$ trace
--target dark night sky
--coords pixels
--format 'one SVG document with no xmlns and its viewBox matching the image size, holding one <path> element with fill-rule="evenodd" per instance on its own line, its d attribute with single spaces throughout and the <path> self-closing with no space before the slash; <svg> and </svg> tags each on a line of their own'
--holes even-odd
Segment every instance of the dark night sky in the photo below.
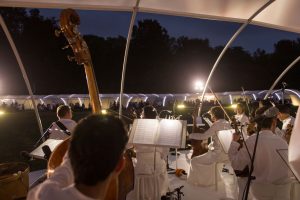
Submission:
<svg viewBox="0 0 300 200">
<path fill-rule="evenodd" d="M 208 38 L 210 41 L 212 46 L 224 45 L 239 27 L 241 24 L 236 23 L 206 20 L 183 17 L 170 16 L 145 13 L 138 13 L 136 21 L 144 19 L 156 19 L 165 28 L 172 37 L 187 36 L 191 38 Z M 126 37 L 127 35 L 131 14 L 132 13 L 126 12 L 92 11 L 78 11 L 81 18 L 81 22 L 80 31 L 84 34 L 92 34 L 104 37 L 121 35 Z M 268 52 L 273 52 L 273 44 L 282 39 L 288 39 L 292 40 L 300 36 L 298 34 L 272 29 L 251 25 L 242 32 L 232 46 L 241 46 L 252 53 L 258 48 L 264 49 Z M 54 9 L 41 9 L 41 14 L 45 16 L 58 18 L 60 10 Z"/>
<path fill-rule="evenodd" d="M 221 45 L 225 45 L 230 38 L 241 25 L 237 23 L 224 22 L 209 20 L 196 19 L 185 17 L 181 17 L 144 13 L 138 13 L 136 21 L 147 19 L 153 19 L 158 21 L 168 32 L 171 37 L 175 37 L 186 36 L 190 38 L 198 38 L 202 39 L 207 38 L 210 42 L 210 46 L 214 47 Z M 158 86 L 150 85 L 142 85 L 141 82 L 146 83 L 150 82 L 146 80 L 132 79 L 134 81 L 125 81 L 125 91 L 137 87 L 133 84 L 139 84 L 139 91 L 146 94 L 149 89 L 156 90 L 156 93 L 172 92 L 181 91 L 189 91 L 193 89 L 194 80 L 199 79 L 205 80 L 203 73 L 209 74 L 201 69 L 210 69 L 213 63 L 204 63 L 202 67 L 193 64 L 193 60 L 178 64 L 176 71 L 172 71 L 172 76 L 168 74 L 164 77 L 158 73 L 153 75 L 153 79 L 163 81 L 167 80 L 171 83 L 166 85 L 165 89 L 161 89 L 161 82 L 157 81 Z M 120 36 L 127 37 L 128 28 L 130 23 L 131 13 L 127 12 L 91 11 L 92 10 L 84 11 L 78 11 L 81 21 L 79 28 L 81 33 L 95 35 L 102 37 L 115 37 Z M 232 46 L 241 46 L 246 50 L 252 53 L 258 48 L 266 50 L 269 53 L 273 52 L 275 43 L 282 39 L 294 40 L 299 37 L 300 38 L 298 34 L 251 25 L 240 34 Z M 12 73 L 7 69 L 0 71 L 0 94 L 16 94 L 21 84 L 17 87 L 4 87 L 4 83 L 13 85 L 16 78 L 22 79 L 19 83 L 23 81 L 22 77 L 17 66 L 11 66 L 6 63 L 4 58 L 2 66 L 9 68 L 15 67 L 18 72 L 18 76 Z M 34 91 L 36 86 L 37 93 L 48 94 L 55 94 L 60 93 L 55 86 L 50 85 L 47 90 L 40 92 L 44 85 L 50 84 L 52 81 L 42 81 L 43 85 L 36 84 L 32 84 Z M 213 79 L 221 86 L 220 82 L 227 81 L 228 85 L 233 84 L 232 76 L 227 69 L 222 69 L 220 72 L 224 73 L 220 79 L 215 72 Z M 40 9 L 42 16 L 49 17 L 53 17 L 58 20 L 61 10 L 57 9 Z M 74 91 L 73 85 L 80 86 L 82 91 L 85 86 L 85 79 L 82 84 L 76 84 L 78 82 L 71 77 L 68 83 L 72 86 L 73 92 L 78 93 L 78 90 Z M 247 80 L 241 79 L 242 84 L 248 83 L 250 90 L 251 84 L 249 76 Z M 104 79 L 101 84 L 110 86 L 112 81 Z M 113 92 L 118 91 L 120 78 L 114 74 L 116 78 L 117 90 Z M 271 83 L 262 84 L 259 89 L 266 89 Z M 294 77 L 298 74 L 291 71 L 290 76 Z M 68 88 L 66 85 L 66 93 L 72 93 Z M 24 84 L 22 93 L 27 93 Z M 131 76 L 127 69 L 127 78 Z M 41 72 L 40 78 L 46 75 Z M 276 78 L 272 76 L 269 82 Z M 174 87 L 173 82 L 179 84 Z M 29 80 L 34 83 L 36 80 Z M 173 91 L 169 91 L 169 88 L 173 89 Z M 80 78 L 84 79 L 83 74 Z M 290 86 L 295 87 L 294 83 Z M 160 70 L 158 65 L 156 69 Z M 298 80 L 296 84 L 298 89 Z M 135 71 L 133 71 L 134 75 L 136 76 Z M 11 91 L 10 88 L 16 89 Z M 233 90 L 227 88 L 225 90 Z M 164 92 L 158 91 L 163 90 Z"/>
</svg>

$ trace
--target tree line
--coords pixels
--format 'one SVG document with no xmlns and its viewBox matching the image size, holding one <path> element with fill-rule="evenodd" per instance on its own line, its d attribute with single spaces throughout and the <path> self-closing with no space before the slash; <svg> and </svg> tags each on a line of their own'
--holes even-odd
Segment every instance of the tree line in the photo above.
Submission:
<svg viewBox="0 0 300 200">
<path fill-rule="evenodd" d="M 211 47 L 209 39 L 191 38 L 183 36 L 176 38 L 170 36 L 165 28 L 160 25 L 158 21 L 150 19 L 137 22 L 133 29 L 132 38 L 128 59 L 125 86 L 125 93 L 178 93 L 193 92 L 192 84 L 193 80 L 200 77 L 205 80 L 209 73 L 223 46 Z M 54 18 L 46 18 L 40 14 L 38 9 L 27 10 L 23 8 L 1 8 L 1 13 L 14 39 L 25 66 L 35 94 L 56 94 L 87 93 L 86 81 L 83 67 L 68 61 L 67 55 L 72 55 L 71 49 L 61 50 L 67 43 L 64 37 L 55 37 L 54 32 L 58 27 L 58 20 Z M 211 81 L 211 87 L 218 91 L 240 90 L 242 85 L 246 90 L 268 89 L 277 76 L 300 54 L 300 38 L 296 40 L 281 40 L 274 44 L 274 51 L 270 54 L 262 49 L 258 49 L 252 53 L 239 46 L 229 48 L 222 60 Z M 105 38 L 97 35 L 83 35 L 90 50 L 100 93 L 119 93 L 120 87 L 121 73 L 126 40 L 123 36 Z M 28 94 L 23 79 L 14 56 L 2 29 L 0 29 L 0 83 L 0 94 Z M 300 67 L 298 63 L 282 80 L 288 83 L 288 87 L 299 89 L 299 82 Z"/>
</svg>

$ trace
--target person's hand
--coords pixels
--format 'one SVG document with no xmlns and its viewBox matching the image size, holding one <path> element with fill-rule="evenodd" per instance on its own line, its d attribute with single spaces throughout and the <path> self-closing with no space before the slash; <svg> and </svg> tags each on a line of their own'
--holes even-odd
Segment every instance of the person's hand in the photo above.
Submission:
<svg viewBox="0 0 300 200">
<path fill-rule="evenodd" d="M 236 133 L 235 132 L 232 136 L 232 140 L 236 142 L 238 142 L 240 138 L 240 134 Z"/>
</svg>

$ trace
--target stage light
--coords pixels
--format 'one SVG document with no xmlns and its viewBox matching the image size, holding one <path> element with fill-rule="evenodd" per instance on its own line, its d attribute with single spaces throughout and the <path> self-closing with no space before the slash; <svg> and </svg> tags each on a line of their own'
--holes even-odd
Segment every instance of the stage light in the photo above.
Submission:
<svg viewBox="0 0 300 200">
<path fill-rule="evenodd" d="M 107 110 L 103 109 L 102 108 L 101 112 L 104 116 L 105 115 L 108 113 Z"/>
<path fill-rule="evenodd" d="M 0 111 L 0 116 L 5 114 L 5 112 L 1 110 Z"/>
<path fill-rule="evenodd" d="M 179 109 L 181 109 L 185 108 L 185 105 L 181 104 L 180 104 L 176 107 Z"/>
<path fill-rule="evenodd" d="M 236 109 L 237 108 L 237 104 L 233 104 L 232 103 L 231 108 Z"/>
<path fill-rule="evenodd" d="M 199 80 L 195 82 L 195 86 L 194 89 L 198 92 L 203 90 L 204 89 L 204 85 L 202 81 Z"/>
</svg>

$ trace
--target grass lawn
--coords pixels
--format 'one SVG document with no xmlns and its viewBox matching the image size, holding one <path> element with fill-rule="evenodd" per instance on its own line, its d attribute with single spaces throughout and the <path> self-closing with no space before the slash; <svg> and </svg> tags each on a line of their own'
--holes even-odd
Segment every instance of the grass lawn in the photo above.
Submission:
<svg viewBox="0 0 300 200">
<path fill-rule="evenodd" d="M 33 150 L 33 146 L 39 138 L 40 134 L 37 122 L 35 115 L 33 111 L 23 111 L 25 112 L 7 113 L 0 116 L 0 163 L 9 162 L 20 161 L 24 162 L 25 160 L 20 157 L 20 151 L 26 151 L 30 152 Z M 48 128 L 52 122 L 57 120 L 56 113 L 54 112 L 40 112 L 41 120 L 42 121 L 44 130 Z M 41 168 L 47 164 L 41 161 L 35 161 L 29 163 L 32 169 Z M 74 120 L 77 121 L 82 118 L 88 115 L 88 112 L 73 112 Z"/>
</svg>

